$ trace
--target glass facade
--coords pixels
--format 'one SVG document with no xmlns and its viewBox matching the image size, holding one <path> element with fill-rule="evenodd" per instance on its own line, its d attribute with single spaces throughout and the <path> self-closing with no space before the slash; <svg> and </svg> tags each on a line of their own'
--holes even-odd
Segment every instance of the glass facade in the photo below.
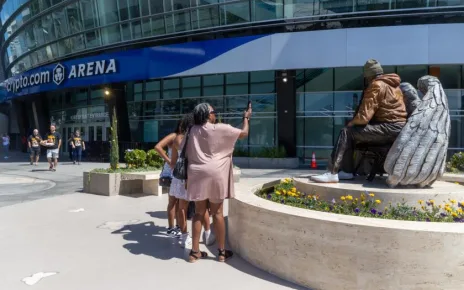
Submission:
<svg viewBox="0 0 464 290">
<path fill-rule="evenodd" d="M 131 139 L 140 142 L 156 142 L 173 131 L 182 115 L 191 112 L 197 103 L 208 102 L 213 106 L 218 114 L 218 120 L 223 123 L 228 123 L 238 127 L 242 121 L 243 112 L 246 108 L 249 100 L 253 101 L 253 108 L 254 116 L 250 126 L 251 133 L 248 139 L 239 141 L 239 147 L 254 150 L 265 147 L 275 147 L 277 143 L 277 129 L 275 79 L 275 71 L 262 71 L 260 72 L 221 74 L 157 80 L 148 80 L 143 82 L 130 84 L 126 93 L 131 134 Z"/>
<path fill-rule="evenodd" d="M 318 160 L 327 161 L 341 129 L 352 119 L 354 111 L 359 103 L 362 91 L 363 79 L 361 67 L 350 67 L 348 68 L 332 68 L 299 70 L 296 74 L 297 94 L 296 92 L 297 104 L 296 120 L 297 126 L 297 154 L 306 164 L 311 161 L 312 152 L 316 153 Z M 452 126 L 449 147 L 449 154 L 464 150 L 464 76 L 463 65 L 440 65 L 424 66 L 398 66 L 384 67 L 384 73 L 395 73 L 399 74 L 403 82 L 408 82 L 416 87 L 417 81 L 420 77 L 429 74 L 437 76 L 441 80 L 448 98 Z"/>
<path fill-rule="evenodd" d="M 7 0 L 3 5 L 0 15 L 4 41 L 2 49 L 4 65 L 9 68 L 7 74 L 14 75 L 49 61 L 88 49 L 107 45 L 176 33 L 214 27 L 242 24 L 252 22 L 282 20 L 292 18 L 317 16 L 328 14 L 355 13 L 402 9 L 449 7 L 463 4 L 462 1 L 412 1 L 408 0 L 368 1 L 270 0 L 88 0 L 71 1 L 55 0 Z"/>
</svg>

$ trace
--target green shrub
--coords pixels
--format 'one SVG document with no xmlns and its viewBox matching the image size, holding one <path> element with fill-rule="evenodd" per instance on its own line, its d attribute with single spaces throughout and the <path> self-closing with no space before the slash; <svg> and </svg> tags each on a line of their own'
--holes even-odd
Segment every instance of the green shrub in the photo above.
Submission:
<svg viewBox="0 0 464 290">
<path fill-rule="evenodd" d="M 119 168 L 119 160 L 118 131 L 117 119 L 116 110 L 114 106 L 113 111 L 113 113 L 111 131 L 111 138 L 110 142 L 111 146 L 110 151 L 110 166 L 112 170 L 115 170 Z"/>
<path fill-rule="evenodd" d="M 125 161 L 127 165 L 128 168 L 139 168 L 146 167 L 146 166 L 147 153 L 142 150 L 136 149 L 134 150 L 127 150 L 125 153 Z"/>
<path fill-rule="evenodd" d="M 450 160 L 447 164 L 447 171 L 455 173 L 464 172 L 464 153 L 462 152 L 460 152 L 453 155 Z"/>
<path fill-rule="evenodd" d="M 152 149 L 147 152 L 146 164 L 147 162 L 148 166 L 158 168 L 162 168 L 164 163 L 164 161 L 163 159 L 156 150 Z"/>
</svg>

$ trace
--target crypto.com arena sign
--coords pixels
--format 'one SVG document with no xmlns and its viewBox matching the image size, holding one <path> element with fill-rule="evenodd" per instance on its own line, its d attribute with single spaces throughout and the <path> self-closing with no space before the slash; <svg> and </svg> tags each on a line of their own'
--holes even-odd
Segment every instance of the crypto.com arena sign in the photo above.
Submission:
<svg viewBox="0 0 464 290">
<path fill-rule="evenodd" d="M 10 79 L 6 81 L 6 91 L 15 93 L 21 91 L 19 90 L 33 86 L 46 84 L 52 82 L 58 86 L 62 84 L 65 80 L 69 79 L 69 80 L 78 78 L 101 75 L 109 74 L 117 72 L 116 59 L 108 59 L 106 60 L 93 61 L 85 63 L 71 65 L 68 72 L 63 65 L 59 63 L 51 70 L 42 71 L 30 74 L 25 76 L 23 75 Z"/>
</svg>

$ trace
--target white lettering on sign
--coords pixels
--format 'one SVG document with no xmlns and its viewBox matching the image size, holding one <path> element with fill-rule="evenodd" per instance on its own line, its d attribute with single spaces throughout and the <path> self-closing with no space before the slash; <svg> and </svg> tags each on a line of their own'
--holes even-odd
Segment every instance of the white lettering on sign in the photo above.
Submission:
<svg viewBox="0 0 464 290">
<path fill-rule="evenodd" d="M 109 113 L 107 112 L 99 112 L 95 113 L 82 114 L 74 115 L 73 115 L 69 118 L 72 120 L 80 120 L 87 119 L 104 118 L 109 118 Z"/>
<path fill-rule="evenodd" d="M 66 67 L 59 63 L 54 68 L 49 70 L 26 75 L 22 75 L 8 79 L 4 83 L 5 86 L 8 92 L 17 92 L 24 88 L 45 84 L 52 82 L 56 84 L 57 86 L 62 84 L 66 79 L 65 73 L 70 72 L 67 76 L 68 79 L 78 78 L 115 73 L 117 72 L 116 60 L 113 59 L 106 60 L 94 61 L 82 64 L 73 65 Z"/>
</svg>

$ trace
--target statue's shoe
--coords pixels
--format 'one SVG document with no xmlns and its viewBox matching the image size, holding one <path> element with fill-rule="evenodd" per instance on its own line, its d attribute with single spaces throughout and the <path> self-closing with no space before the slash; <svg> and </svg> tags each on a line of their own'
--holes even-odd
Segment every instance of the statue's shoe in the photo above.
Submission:
<svg viewBox="0 0 464 290">
<path fill-rule="evenodd" d="M 329 172 L 328 172 L 321 175 L 313 176 L 311 178 L 312 181 L 319 183 L 337 183 L 339 182 L 339 178 L 338 174 L 333 174 Z"/>
</svg>

